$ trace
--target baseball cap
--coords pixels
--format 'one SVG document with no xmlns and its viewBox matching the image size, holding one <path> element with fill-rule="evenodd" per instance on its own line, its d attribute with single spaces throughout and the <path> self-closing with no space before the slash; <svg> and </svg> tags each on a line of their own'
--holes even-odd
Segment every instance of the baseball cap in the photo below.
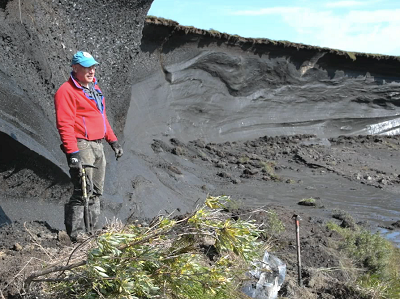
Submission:
<svg viewBox="0 0 400 299">
<path fill-rule="evenodd" d="M 82 51 L 78 51 L 73 57 L 71 62 L 71 66 L 77 64 L 79 64 L 84 67 L 89 67 L 99 63 L 93 58 L 93 57 L 90 53 Z"/>
</svg>

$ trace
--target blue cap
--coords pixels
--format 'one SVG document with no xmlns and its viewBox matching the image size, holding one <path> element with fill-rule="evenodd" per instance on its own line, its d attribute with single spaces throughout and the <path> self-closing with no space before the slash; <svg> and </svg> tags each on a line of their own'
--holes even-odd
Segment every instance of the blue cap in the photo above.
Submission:
<svg viewBox="0 0 400 299">
<path fill-rule="evenodd" d="M 79 64 L 84 67 L 89 67 L 99 63 L 93 58 L 93 56 L 87 52 L 79 51 L 73 56 L 71 63 L 71 66 L 77 64 Z"/>
</svg>

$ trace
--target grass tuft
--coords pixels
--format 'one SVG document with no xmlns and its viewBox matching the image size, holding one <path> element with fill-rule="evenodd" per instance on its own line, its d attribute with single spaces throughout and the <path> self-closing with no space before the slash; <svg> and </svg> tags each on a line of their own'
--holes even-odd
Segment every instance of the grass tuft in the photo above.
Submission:
<svg viewBox="0 0 400 299">
<path fill-rule="evenodd" d="M 356 265 L 364 269 L 366 273 L 359 276 L 357 283 L 357 287 L 368 299 L 396 299 L 400 298 L 400 265 L 398 262 L 400 258 L 400 249 L 395 247 L 391 242 L 377 233 L 373 233 L 364 229 L 359 228 L 355 230 L 341 227 L 333 222 L 327 224 L 328 229 L 338 232 L 344 238 L 340 245 L 339 249 L 344 252 L 355 261 Z"/>
</svg>

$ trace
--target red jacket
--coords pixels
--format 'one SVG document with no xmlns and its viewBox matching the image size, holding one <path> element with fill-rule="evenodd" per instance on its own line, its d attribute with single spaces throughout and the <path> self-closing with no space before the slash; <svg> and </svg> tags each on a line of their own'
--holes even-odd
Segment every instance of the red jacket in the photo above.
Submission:
<svg viewBox="0 0 400 299">
<path fill-rule="evenodd" d="M 88 95 L 77 81 L 71 76 L 69 80 L 60 86 L 54 97 L 57 127 L 66 153 L 68 154 L 79 151 L 77 144 L 77 138 L 90 140 L 105 139 L 108 143 L 118 141 L 108 121 L 106 114 L 104 97 L 101 96 L 102 107 L 98 108 L 95 99 Z M 94 79 L 94 88 L 100 92 L 96 79 Z"/>
</svg>

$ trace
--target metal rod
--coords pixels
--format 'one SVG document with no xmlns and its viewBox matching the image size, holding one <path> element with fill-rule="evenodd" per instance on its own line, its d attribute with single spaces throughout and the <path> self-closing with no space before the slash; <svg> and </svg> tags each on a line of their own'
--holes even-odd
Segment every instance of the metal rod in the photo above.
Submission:
<svg viewBox="0 0 400 299">
<path fill-rule="evenodd" d="M 294 221 L 295 219 L 296 235 L 297 254 L 298 272 L 298 283 L 300 287 L 302 287 L 302 283 L 301 268 L 301 260 L 300 247 L 300 243 L 299 226 L 300 228 L 299 221 L 302 219 L 298 216 L 300 215 L 293 215 Z"/>
</svg>

